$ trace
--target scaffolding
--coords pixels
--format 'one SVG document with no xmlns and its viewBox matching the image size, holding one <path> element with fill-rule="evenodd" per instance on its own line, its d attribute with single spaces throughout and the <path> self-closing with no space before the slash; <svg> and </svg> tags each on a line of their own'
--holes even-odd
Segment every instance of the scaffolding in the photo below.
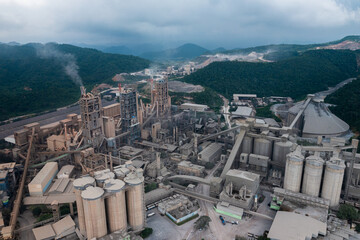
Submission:
<svg viewBox="0 0 360 240">
<path fill-rule="evenodd" d="M 100 95 L 95 95 L 91 93 L 86 93 L 85 87 L 81 87 L 81 97 L 79 102 L 80 104 L 80 108 L 82 124 L 82 131 L 84 138 L 85 144 L 90 144 L 95 148 L 99 148 L 104 138 L 102 113 L 101 100 Z"/>
<path fill-rule="evenodd" d="M 131 132 L 130 133 L 127 139 L 128 143 L 129 145 L 140 137 L 140 127 L 138 119 L 138 113 L 137 108 L 138 110 L 137 94 L 136 90 L 130 88 L 124 89 L 120 89 L 119 99 L 120 105 L 121 125 L 121 129 L 123 133 L 127 132 Z"/>
<path fill-rule="evenodd" d="M 151 94 L 151 103 L 154 107 L 155 104 L 157 108 L 157 117 L 163 117 L 170 112 L 171 103 L 171 99 L 168 93 L 168 80 L 166 77 L 163 79 L 159 79 L 154 81 L 151 88 L 152 89 Z"/>
</svg>

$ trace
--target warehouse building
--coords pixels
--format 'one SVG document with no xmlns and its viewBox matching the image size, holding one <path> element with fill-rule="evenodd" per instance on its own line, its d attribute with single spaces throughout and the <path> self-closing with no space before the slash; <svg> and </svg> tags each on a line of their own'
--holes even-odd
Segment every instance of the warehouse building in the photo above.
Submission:
<svg viewBox="0 0 360 240">
<path fill-rule="evenodd" d="M 222 146 L 219 144 L 215 143 L 211 143 L 211 144 L 198 154 L 198 160 L 203 164 L 205 164 L 209 162 L 215 162 L 219 160 L 222 152 Z"/>
<path fill-rule="evenodd" d="M 30 196 L 42 196 L 50 185 L 52 181 L 56 175 L 58 171 L 58 163 L 56 162 L 50 162 L 45 164 L 45 165 L 40 171 L 28 185 Z"/>
</svg>

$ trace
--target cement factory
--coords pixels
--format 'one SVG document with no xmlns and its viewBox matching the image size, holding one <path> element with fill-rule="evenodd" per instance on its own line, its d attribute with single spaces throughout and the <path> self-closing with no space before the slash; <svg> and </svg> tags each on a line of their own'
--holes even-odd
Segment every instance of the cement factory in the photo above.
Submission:
<svg viewBox="0 0 360 240">
<path fill-rule="evenodd" d="M 246 103 L 250 95 L 238 94 L 234 100 L 240 109 L 233 114 L 229 113 L 225 104 L 221 114 L 213 112 L 205 105 L 190 103 L 177 106 L 171 104 L 167 76 L 148 81 L 150 102 L 144 103 L 142 95 L 134 88 L 118 86 L 114 103 L 103 106 L 101 94 L 89 92 L 82 86 L 79 102 L 80 114 L 69 114 L 62 120 L 45 125 L 34 122 L 24 126 L 6 139 L 14 145 L 9 153 L 15 162 L 0 164 L 2 210 L 1 235 L 5 239 L 143 239 L 145 230 L 153 229 L 149 239 L 239 239 L 257 239 L 262 236 L 271 239 L 287 240 L 296 239 L 360 239 L 352 224 L 335 217 L 340 205 L 347 204 L 359 209 L 360 191 L 360 154 L 356 154 L 359 140 L 349 140 L 349 126 L 330 112 L 322 99 L 315 95 L 309 95 L 303 102 L 287 104 L 287 109 L 280 114 L 283 122 L 274 124 L 266 119 L 259 119 L 250 114 L 244 116 L 241 102 Z M 208 229 L 194 229 L 194 222 L 202 216 L 208 216 L 211 220 Z M 6 220 L 4 209 L 11 212 Z M 28 226 L 22 226 L 26 219 Z"/>
</svg>

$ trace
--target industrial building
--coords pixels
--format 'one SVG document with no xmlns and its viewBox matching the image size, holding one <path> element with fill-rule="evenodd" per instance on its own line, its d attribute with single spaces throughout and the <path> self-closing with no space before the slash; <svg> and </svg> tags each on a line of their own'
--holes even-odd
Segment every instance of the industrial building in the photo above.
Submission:
<svg viewBox="0 0 360 240">
<path fill-rule="evenodd" d="M 51 183 L 54 178 L 58 172 L 58 163 L 54 162 L 50 162 L 45 165 L 32 181 L 28 184 L 28 189 L 31 197 L 32 196 L 42 196 L 46 190 L 47 190 Z"/>
<path fill-rule="evenodd" d="M 222 147 L 220 144 L 214 143 L 212 143 L 208 146 L 198 154 L 198 161 L 202 163 L 203 164 L 210 163 L 208 162 L 213 163 L 219 160 L 222 152 Z"/>
<path fill-rule="evenodd" d="M 349 131 L 349 125 L 343 121 L 333 114 L 331 112 L 325 104 L 323 99 L 319 99 L 315 97 L 310 95 L 307 100 L 296 104 L 288 110 L 288 117 L 287 121 L 289 126 L 296 118 L 299 113 L 301 117 L 296 121 L 295 127 L 299 130 L 302 137 L 310 138 L 319 136 L 324 137 L 331 137 L 342 136 L 346 135 Z"/>
<path fill-rule="evenodd" d="M 204 166 L 200 166 L 200 165 L 193 164 L 189 161 L 180 161 L 182 162 L 178 163 L 178 169 L 181 174 L 184 173 L 188 175 L 201 176 L 203 176 L 203 172 L 204 172 L 205 168 Z"/>
</svg>

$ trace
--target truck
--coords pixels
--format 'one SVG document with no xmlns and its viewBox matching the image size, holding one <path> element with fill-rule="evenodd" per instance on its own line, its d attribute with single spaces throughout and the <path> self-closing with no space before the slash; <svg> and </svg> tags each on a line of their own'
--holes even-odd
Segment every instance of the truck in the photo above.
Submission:
<svg viewBox="0 0 360 240">
<path fill-rule="evenodd" d="M 225 225 L 226 225 L 225 219 L 220 215 L 219 218 L 224 226 Z"/>
<path fill-rule="evenodd" d="M 270 209 L 272 209 L 276 211 L 280 210 L 280 208 L 284 200 L 284 198 L 282 197 L 278 197 L 274 195 L 273 197 L 272 195 L 272 201 L 270 203 Z"/>
</svg>

